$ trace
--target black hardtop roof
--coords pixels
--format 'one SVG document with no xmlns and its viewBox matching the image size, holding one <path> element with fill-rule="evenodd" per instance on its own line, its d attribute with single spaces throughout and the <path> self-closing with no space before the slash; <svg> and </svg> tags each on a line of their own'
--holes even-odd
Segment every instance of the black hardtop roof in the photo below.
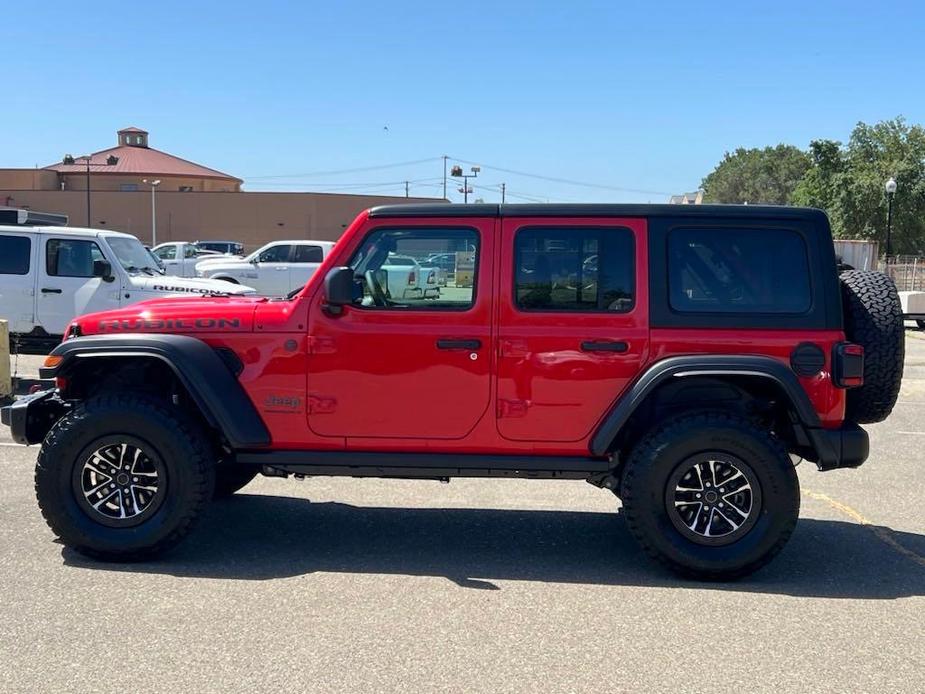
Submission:
<svg viewBox="0 0 925 694">
<path fill-rule="evenodd" d="M 728 205 L 720 204 L 698 205 L 652 204 L 472 204 L 466 205 L 439 203 L 425 204 L 401 204 L 372 207 L 369 212 L 370 217 L 384 218 L 397 217 L 656 217 L 759 218 L 816 219 L 826 216 L 824 212 L 816 208 L 764 205 Z"/>
</svg>

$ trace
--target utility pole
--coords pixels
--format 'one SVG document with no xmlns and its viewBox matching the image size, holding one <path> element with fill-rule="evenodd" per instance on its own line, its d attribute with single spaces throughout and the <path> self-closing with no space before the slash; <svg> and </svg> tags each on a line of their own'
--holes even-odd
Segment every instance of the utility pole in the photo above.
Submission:
<svg viewBox="0 0 925 694">
<path fill-rule="evenodd" d="M 405 183 L 405 197 L 408 198 L 409 196 L 409 181 L 406 180 Z"/>
<path fill-rule="evenodd" d="M 91 228 L 91 203 L 90 180 L 90 156 L 85 157 L 86 169 L 86 197 L 87 219 L 87 228 Z"/>
<path fill-rule="evenodd" d="M 447 200 L 447 163 L 448 157 L 447 155 L 443 155 L 443 198 Z"/>
<path fill-rule="evenodd" d="M 502 182 L 501 185 L 502 204 L 506 203 L 505 202 L 506 188 L 506 184 Z"/>
</svg>

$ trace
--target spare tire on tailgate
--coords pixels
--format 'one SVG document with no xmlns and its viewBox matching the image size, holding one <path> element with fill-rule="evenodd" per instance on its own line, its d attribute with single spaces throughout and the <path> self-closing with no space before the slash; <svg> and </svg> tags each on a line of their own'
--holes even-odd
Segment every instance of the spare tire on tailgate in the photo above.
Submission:
<svg viewBox="0 0 925 694">
<path fill-rule="evenodd" d="M 864 385 L 847 391 L 846 418 L 857 423 L 873 423 L 882 421 L 889 415 L 897 399 L 902 379 L 904 355 L 904 325 L 901 305 L 894 282 L 885 274 L 878 272 L 851 270 L 840 274 L 846 335 L 847 339 L 864 347 Z"/>
</svg>

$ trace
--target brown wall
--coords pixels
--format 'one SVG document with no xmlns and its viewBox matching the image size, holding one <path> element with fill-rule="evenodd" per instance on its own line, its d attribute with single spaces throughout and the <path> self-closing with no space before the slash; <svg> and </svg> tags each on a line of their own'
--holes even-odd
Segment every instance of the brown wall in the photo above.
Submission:
<svg viewBox="0 0 925 694">
<path fill-rule="evenodd" d="M 145 178 L 161 180 L 157 191 L 179 191 L 180 186 L 191 186 L 193 191 L 204 192 L 235 192 L 240 189 L 240 184 L 232 179 L 190 178 L 175 176 L 153 174 L 148 176 L 136 175 L 101 174 L 91 173 L 91 191 L 121 191 L 121 184 L 136 184 L 139 191 L 144 189 L 151 190 L 148 186 L 142 182 Z M 78 173 L 68 173 L 61 176 L 65 183 L 65 190 L 86 191 L 86 175 Z M 49 190 L 57 190 L 59 186 L 55 185 Z"/>
<path fill-rule="evenodd" d="M 44 190 L 53 191 L 58 189 L 58 177 L 57 172 L 43 169 L 0 169 L 0 191 L 33 190 Z M 0 204 L 4 204 L 1 199 Z"/>
<path fill-rule="evenodd" d="M 156 195 L 157 242 L 220 239 L 240 241 L 252 250 L 272 240 L 308 238 L 320 240 L 336 240 L 359 212 L 372 206 L 410 202 L 444 202 L 440 199 L 312 193 L 241 192 L 235 193 L 184 193 L 159 190 Z M 135 235 L 147 244 L 151 244 L 151 194 L 149 190 L 138 192 L 91 191 L 92 227 L 124 231 Z M 84 191 L 62 191 L 0 190 L 0 203 L 39 211 L 68 214 L 72 226 L 86 226 L 86 195 Z"/>
</svg>

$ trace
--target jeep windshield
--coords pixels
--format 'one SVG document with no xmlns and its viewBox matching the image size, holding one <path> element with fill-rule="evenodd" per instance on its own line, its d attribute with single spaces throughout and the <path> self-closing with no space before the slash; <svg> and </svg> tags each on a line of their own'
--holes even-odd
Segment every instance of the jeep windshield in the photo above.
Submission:
<svg viewBox="0 0 925 694">
<path fill-rule="evenodd" d="M 136 237 L 106 237 L 105 240 L 120 264 L 127 272 L 135 274 L 144 273 L 155 275 L 160 274 L 159 270 L 150 254 Z"/>
</svg>

